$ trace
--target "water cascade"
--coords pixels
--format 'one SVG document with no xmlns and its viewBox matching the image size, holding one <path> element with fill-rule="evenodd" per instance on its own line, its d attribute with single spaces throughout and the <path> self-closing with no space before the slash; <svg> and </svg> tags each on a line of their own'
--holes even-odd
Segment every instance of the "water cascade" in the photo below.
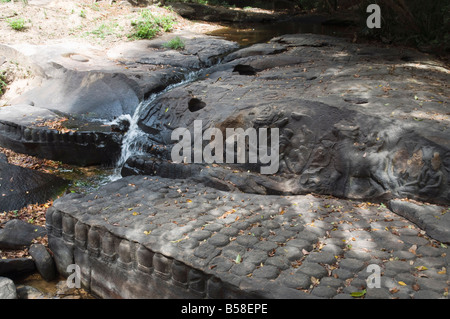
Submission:
<svg viewBox="0 0 450 319">
<path fill-rule="evenodd" d="M 162 95 L 175 88 L 192 82 L 198 79 L 206 70 L 200 70 L 198 71 L 193 71 L 187 74 L 182 81 L 169 85 L 162 91 L 152 94 L 145 100 L 141 102 L 135 110 L 133 115 L 128 114 L 124 114 L 108 124 L 111 125 L 117 125 L 121 123 L 128 122 L 128 128 L 123 137 L 120 157 L 118 159 L 115 166 L 114 171 L 110 178 L 111 182 L 122 178 L 121 171 L 128 158 L 132 156 L 145 154 L 144 146 L 149 143 L 149 135 L 140 129 L 138 123 L 142 114 L 150 108 L 155 100 Z"/>
</svg>

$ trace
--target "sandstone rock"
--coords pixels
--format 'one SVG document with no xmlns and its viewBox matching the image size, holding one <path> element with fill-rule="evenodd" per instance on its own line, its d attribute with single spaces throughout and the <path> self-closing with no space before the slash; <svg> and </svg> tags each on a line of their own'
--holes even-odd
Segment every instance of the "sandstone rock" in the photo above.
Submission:
<svg viewBox="0 0 450 319">
<path fill-rule="evenodd" d="M 415 223 L 424 230 L 433 238 L 445 243 L 450 243 L 450 216 L 448 207 L 443 206 L 422 204 L 399 200 L 391 200 L 389 203 L 389 208 L 394 212 L 410 220 Z"/>
<path fill-rule="evenodd" d="M 15 287 L 14 283 L 11 279 L 3 277 L 0 277 L 0 299 L 17 299 L 16 287 Z"/>
<path fill-rule="evenodd" d="M 338 38 L 308 35 L 287 35 L 272 39 L 267 45 L 259 44 L 233 52 L 226 58 L 226 62 L 208 69 L 208 74 L 196 81 L 173 89 L 157 97 L 148 110 L 141 115 L 139 126 L 156 143 L 168 145 L 166 157 L 158 155 L 163 162 L 171 159 L 170 150 L 174 143 L 171 139 L 171 133 L 178 127 L 186 128 L 193 133 L 193 121 L 202 120 L 202 131 L 214 126 L 224 132 L 226 128 L 278 128 L 280 132 L 279 169 L 275 176 L 265 176 L 258 174 L 261 163 L 247 164 L 226 163 L 241 172 L 233 173 L 224 171 L 219 167 L 205 167 L 198 179 L 212 183 L 223 190 L 228 182 L 242 191 L 270 194 L 301 194 L 313 192 L 357 199 L 372 199 L 383 200 L 395 197 L 407 197 L 442 204 L 448 203 L 449 192 L 446 186 L 450 179 L 448 162 L 449 144 L 443 133 L 446 129 L 436 130 L 442 124 L 426 125 L 420 121 L 411 122 L 404 119 L 394 119 L 380 112 L 378 96 L 355 94 L 343 96 L 337 93 L 355 79 L 334 71 L 338 65 L 352 70 L 367 64 L 367 55 L 360 53 L 360 48 Z M 311 76 L 319 63 L 330 71 L 317 83 L 309 84 Z M 378 55 L 388 60 L 400 59 L 393 50 L 377 50 Z M 346 49 L 348 59 L 330 58 L 330 53 Z M 164 172 L 168 177 L 166 163 L 145 171 L 159 174 L 159 168 L 165 167 Z M 320 90 L 321 83 L 336 87 L 332 90 Z M 173 170 L 188 170 L 175 164 L 171 166 Z M 395 96 L 388 101 L 400 100 L 404 98 Z M 435 108 L 439 109 L 439 104 L 433 104 Z M 133 171 L 129 165 L 126 170 Z"/>
<path fill-rule="evenodd" d="M 29 258 L 16 258 L 14 259 L 0 259 L 0 276 L 3 276 L 13 278 L 20 275 L 29 274 L 36 270 L 35 264 L 33 260 Z"/>
<path fill-rule="evenodd" d="M 47 234 L 45 227 L 33 225 L 18 219 L 13 219 L 6 223 L 3 229 L 0 229 L 0 249 L 21 249 L 30 245 L 33 239 L 44 236 Z"/>
<path fill-rule="evenodd" d="M 32 257 L 35 262 L 38 271 L 45 281 L 49 281 L 53 280 L 57 275 L 54 261 L 52 257 L 44 245 L 40 244 L 32 244 L 29 249 L 29 253 Z"/>
<path fill-rule="evenodd" d="M 65 180 L 52 175 L 21 167 L 9 164 L 4 162 L 0 162 L 0 194 L 1 198 L 0 207 L 0 211 L 6 211 L 17 210 L 29 204 L 42 203 L 57 195 L 67 183 Z"/>
<path fill-rule="evenodd" d="M 18 299 L 44 299 L 45 295 L 40 291 L 36 288 L 30 286 L 24 285 L 19 285 L 16 290 Z"/>
</svg>

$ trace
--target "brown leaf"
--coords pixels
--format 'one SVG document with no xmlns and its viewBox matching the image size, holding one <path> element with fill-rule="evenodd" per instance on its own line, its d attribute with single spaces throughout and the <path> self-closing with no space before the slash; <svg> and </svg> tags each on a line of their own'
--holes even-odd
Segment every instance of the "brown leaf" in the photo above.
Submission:
<svg viewBox="0 0 450 319">
<path fill-rule="evenodd" d="M 408 251 L 414 254 L 416 254 L 417 246 L 418 245 L 414 245 L 410 247 Z"/>
<path fill-rule="evenodd" d="M 388 290 L 393 294 L 397 293 L 399 290 L 397 287 L 395 287 Z"/>
<path fill-rule="evenodd" d="M 227 217 L 228 215 L 233 213 L 237 211 L 234 209 L 232 209 L 226 212 L 222 215 L 219 217 L 217 218 L 219 219 L 223 219 Z"/>
</svg>

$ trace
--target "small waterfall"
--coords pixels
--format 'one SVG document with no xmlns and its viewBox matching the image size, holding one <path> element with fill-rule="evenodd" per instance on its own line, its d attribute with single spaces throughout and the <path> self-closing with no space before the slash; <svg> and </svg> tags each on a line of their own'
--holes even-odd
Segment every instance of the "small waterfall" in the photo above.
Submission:
<svg viewBox="0 0 450 319">
<path fill-rule="evenodd" d="M 124 135 L 122 142 L 121 153 L 115 165 L 114 172 L 111 178 L 112 182 L 121 178 L 121 170 L 123 166 L 129 157 L 133 155 L 138 155 L 143 151 L 141 151 L 145 141 L 145 134 L 138 126 L 139 114 L 138 110 L 143 108 L 143 105 L 146 105 L 145 100 L 139 104 L 133 116 L 125 114 L 116 119 L 112 124 L 117 124 L 123 121 L 128 121 L 129 125 L 128 131 Z"/>
<path fill-rule="evenodd" d="M 131 156 L 138 155 L 142 155 L 145 153 L 143 149 L 145 145 L 149 141 L 147 133 L 143 132 L 139 127 L 138 123 L 142 113 L 148 110 L 148 109 L 157 98 L 163 94 L 175 88 L 194 81 L 199 78 L 201 73 L 205 72 L 205 70 L 189 72 L 185 77 L 183 81 L 170 85 L 160 92 L 152 94 L 149 98 L 139 104 L 133 115 L 127 114 L 122 115 L 113 121 L 109 123 L 110 125 L 119 124 L 124 121 L 129 122 L 129 127 L 126 133 L 124 134 L 122 142 L 121 154 L 115 166 L 114 173 L 110 178 L 111 182 L 122 178 L 121 173 L 122 167 Z"/>
</svg>

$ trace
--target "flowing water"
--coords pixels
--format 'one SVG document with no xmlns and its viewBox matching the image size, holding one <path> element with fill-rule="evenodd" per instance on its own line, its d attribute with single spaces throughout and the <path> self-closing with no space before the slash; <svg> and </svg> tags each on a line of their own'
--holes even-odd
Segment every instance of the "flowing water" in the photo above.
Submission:
<svg viewBox="0 0 450 319">
<path fill-rule="evenodd" d="M 121 173 L 122 167 L 131 156 L 140 155 L 144 154 L 143 148 L 149 141 L 148 135 L 139 128 L 139 120 L 142 114 L 152 107 L 152 103 L 160 96 L 175 88 L 192 82 L 198 79 L 201 74 L 205 72 L 205 70 L 198 71 L 194 71 L 189 73 L 185 76 L 184 80 L 170 85 L 160 92 L 155 93 L 145 100 L 140 103 L 135 110 L 133 115 L 126 114 L 121 116 L 109 124 L 117 124 L 122 121 L 126 121 L 129 123 L 129 127 L 126 133 L 124 134 L 122 142 L 121 154 L 116 163 L 113 174 L 109 178 L 110 181 L 114 181 L 122 178 Z"/>
</svg>

